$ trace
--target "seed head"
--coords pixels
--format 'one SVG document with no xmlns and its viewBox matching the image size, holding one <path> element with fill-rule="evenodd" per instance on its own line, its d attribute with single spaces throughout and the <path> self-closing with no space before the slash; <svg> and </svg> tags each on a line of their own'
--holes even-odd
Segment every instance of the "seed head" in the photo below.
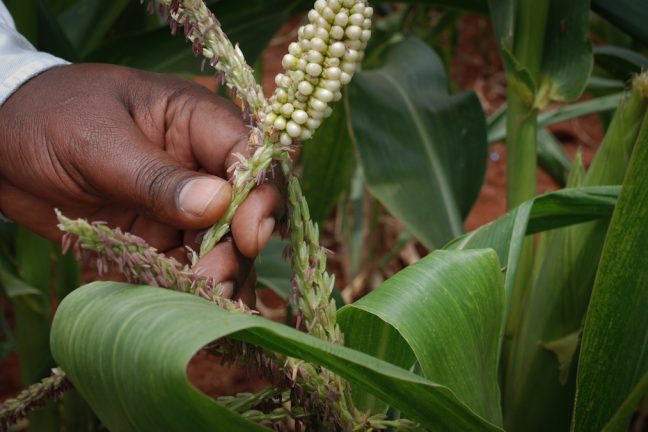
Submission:
<svg viewBox="0 0 648 432">
<path fill-rule="evenodd" d="M 373 11 L 364 0 L 317 0 L 308 14 L 309 23 L 298 29 L 298 41 L 289 44 L 288 52 L 281 61 L 286 73 L 277 75 L 275 82 L 278 88 L 270 99 L 266 113 L 265 124 L 279 134 L 279 140 L 282 145 L 289 145 L 295 140 L 303 141 L 311 137 L 323 119 L 332 113 L 329 105 L 341 98 L 341 87 L 349 83 L 363 57 L 366 44 L 370 36 L 371 18 Z"/>
</svg>

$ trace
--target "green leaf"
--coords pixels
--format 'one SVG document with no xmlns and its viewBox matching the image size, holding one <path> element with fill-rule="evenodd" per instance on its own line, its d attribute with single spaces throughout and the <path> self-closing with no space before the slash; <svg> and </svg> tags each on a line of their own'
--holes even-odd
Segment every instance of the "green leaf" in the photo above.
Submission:
<svg viewBox="0 0 648 432">
<path fill-rule="evenodd" d="M 123 65 L 135 68 L 158 72 L 175 73 L 191 73 L 198 74 L 200 70 L 201 60 L 196 58 L 184 38 L 180 36 L 173 37 L 165 27 L 124 36 L 109 42 L 97 50 L 90 53 L 85 57 L 87 61 L 103 62 Z"/>
<path fill-rule="evenodd" d="M 640 41 L 645 45 L 648 45 L 648 28 L 645 23 L 648 22 L 648 10 L 644 0 L 592 0 L 592 9 L 628 34 Z"/>
<path fill-rule="evenodd" d="M 588 39 L 589 0 L 551 0 L 545 31 L 541 72 L 542 77 L 539 90 L 540 95 L 554 101 L 567 101 L 577 99 L 584 90 L 593 67 L 592 46 Z"/>
<path fill-rule="evenodd" d="M 637 52 L 622 47 L 612 46 L 596 46 L 594 50 L 596 65 L 602 68 L 613 77 L 625 81 L 630 79 L 635 74 L 641 73 L 642 70 L 648 69 L 648 58 Z"/>
<path fill-rule="evenodd" d="M 98 47 L 115 22 L 126 7 L 131 2 L 128 0 L 114 0 L 110 1 L 98 0 L 83 0 L 78 2 L 64 12 L 59 18 L 60 26 L 66 34 L 69 41 L 82 56 L 90 52 Z"/>
<path fill-rule="evenodd" d="M 505 287 L 508 301 L 510 301 L 523 242 L 525 236 L 549 229 L 557 228 L 591 220 L 607 217 L 612 213 L 619 191 L 619 186 L 603 186 L 582 188 L 567 189 L 542 195 L 525 202 L 498 219 L 456 239 L 445 246 L 446 249 L 470 249 L 493 248 L 497 253 L 500 260 L 506 267 Z"/>
<path fill-rule="evenodd" d="M 23 228 L 19 228 L 16 232 L 16 263 L 20 278 L 29 286 L 40 292 L 41 296 L 29 295 L 20 295 L 11 299 L 16 319 L 16 337 L 18 354 L 21 361 L 20 370 L 22 387 L 26 387 L 49 375 L 51 369 L 54 365 L 49 346 L 49 335 L 51 315 L 50 303 L 51 293 L 50 277 L 51 243 L 47 240 Z M 32 413 L 29 417 L 31 430 L 35 432 L 58 431 L 58 411 L 53 403 L 48 403 L 46 407 Z M 16 279 L 13 283 L 20 283 Z"/>
<path fill-rule="evenodd" d="M 546 128 L 539 128 L 537 136 L 537 157 L 539 166 L 557 182 L 560 187 L 566 185 L 566 174 L 571 170 L 572 166 L 571 161 L 565 152 L 563 147 L 553 134 Z"/>
<path fill-rule="evenodd" d="M 128 34 L 111 41 L 89 55 L 90 60 L 114 63 L 160 72 L 189 73 L 200 74 L 201 59 L 196 58 L 182 35 L 171 36 L 169 28 L 165 27 Z M 301 7 L 299 0 L 248 0 L 243 8 L 239 0 L 222 0 L 213 4 L 212 10 L 220 22 L 225 32 L 233 43 L 239 44 L 249 64 L 254 64 L 270 40 L 281 26 Z"/>
<path fill-rule="evenodd" d="M 38 39 L 35 46 L 40 50 L 64 58 L 69 61 L 76 62 L 79 58 L 79 54 L 68 39 L 55 14 L 50 4 L 47 0 L 36 0 L 40 21 Z"/>
<path fill-rule="evenodd" d="M 487 146 L 484 114 L 475 93 L 448 95 L 444 68 L 435 52 L 417 38 L 410 37 L 388 48 L 383 67 L 358 73 L 348 88 L 352 132 L 369 190 L 416 236 L 429 248 L 438 247 L 462 232 L 462 218 L 467 215 L 479 192 L 485 171 Z"/>
<path fill-rule="evenodd" d="M 34 1 L 14 0 L 5 0 L 3 2 L 11 14 L 17 29 L 21 34 L 33 44 L 36 42 L 38 35 L 38 19 L 37 10 L 38 6 Z"/>
<path fill-rule="evenodd" d="M 584 101 L 566 105 L 552 110 L 548 110 L 542 113 L 538 117 L 538 127 L 545 127 L 590 114 L 612 111 L 617 108 L 623 96 L 623 92 L 619 92 L 613 94 L 591 99 Z M 494 118 L 489 126 L 488 135 L 488 141 L 491 143 L 502 140 L 506 137 L 506 117 L 505 112 L 498 112 L 498 116 Z"/>
<path fill-rule="evenodd" d="M 301 178 L 304 194 L 307 199 L 311 216 L 315 222 L 320 222 L 326 219 L 334 208 L 343 192 L 349 189 L 356 165 L 354 151 L 347 124 L 347 117 L 345 105 L 341 103 L 334 108 L 331 116 L 325 120 L 313 138 L 305 143 L 302 153 L 302 171 Z"/>
<path fill-rule="evenodd" d="M 648 372 L 646 372 L 615 413 L 603 430 L 604 432 L 623 431 L 627 429 L 628 420 L 637 410 L 637 405 L 641 411 L 642 400 L 645 406 L 646 395 L 648 395 Z"/>
<path fill-rule="evenodd" d="M 399 3 L 419 4 L 426 5 L 441 6 L 460 9 L 470 11 L 484 13 L 488 12 L 487 0 L 400 0 Z"/>
<path fill-rule="evenodd" d="M 628 171 L 618 203 L 612 217 L 596 278 L 589 307 L 586 315 L 577 380 L 577 391 L 572 428 L 574 432 L 600 430 L 614 418 L 613 426 L 609 430 L 624 431 L 630 419 L 633 410 L 625 406 L 625 402 L 648 371 L 648 324 L 646 311 L 648 311 L 648 257 L 645 249 L 648 242 L 648 177 L 648 114 L 646 114 L 634 148 Z M 615 414 L 621 408 L 625 413 L 619 418 L 615 418 Z M 635 397 L 637 404 L 641 395 Z"/>
<path fill-rule="evenodd" d="M 578 98 L 584 90 L 593 66 L 592 48 L 587 38 L 589 0 L 544 0 L 539 2 L 510 0 L 489 0 L 489 6 L 497 39 L 507 74 L 508 85 L 529 105 L 542 107 L 552 100 L 565 101 Z"/>
<path fill-rule="evenodd" d="M 564 386 L 567 382 L 570 370 L 574 362 L 573 361 L 579 345 L 581 331 L 577 330 L 558 339 L 550 341 L 543 341 L 540 343 L 543 348 L 553 353 L 558 361 L 559 383 Z"/>
<path fill-rule="evenodd" d="M 283 298 L 288 299 L 292 292 L 292 282 L 291 284 L 292 273 L 290 263 L 283 258 L 284 251 L 288 243 L 286 240 L 272 238 L 256 259 L 255 266 L 258 282 L 274 291 Z"/>
<path fill-rule="evenodd" d="M 447 388 L 388 363 L 351 349 L 331 344 L 269 320 L 243 313 L 229 313 L 208 302 L 191 295 L 154 288 L 117 283 L 99 282 L 77 289 L 65 298 L 57 310 L 52 329 L 52 348 L 56 360 L 108 429 L 117 431 L 150 430 L 180 431 L 195 430 L 261 430 L 197 391 L 186 378 L 186 367 L 193 354 L 210 342 L 225 336 L 231 336 L 288 355 L 320 364 L 380 398 L 432 431 L 493 431 L 499 429 L 479 417 L 467 407 Z"/>
<path fill-rule="evenodd" d="M 13 299 L 24 297 L 31 297 L 31 299 L 25 299 L 32 311 L 42 315 L 47 316 L 49 312 L 49 305 L 47 299 L 41 291 L 31 286 L 10 273 L 10 272 L 0 267 L 0 284 L 8 298 Z"/>
<path fill-rule="evenodd" d="M 375 290 L 355 303 L 344 308 L 338 314 L 341 326 L 347 337 L 346 345 L 406 368 L 411 367 L 416 359 L 424 376 L 447 387 L 477 413 L 495 424 L 501 424 L 500 392 L 497 379 L 498 371 L 499 349 L 503 330 L 504 295 L 502 274 L 497 256 L 491 249 L 470 251 L 436 251 L 392 277 Z M 359 328 L 373 330 L 369 332 L 358 332 Z"/>
<path fill-rule="evenodd" d="M 573 104 L 569 104 L 554 110 L 548 110 L 542 113 L 538 117 L 538 124 L 541 126 L 547 126 L 563 122 L 586 115 L 614 110 L 619 104 L 623 96 L 623 92 L 613 94 L 600 97 Z"/>
<path fill-rule="evenodd" d="M 571 369 L 564 356 L 557 357 L 545 349 L 552 342 L 564 340 L 580 333 L 607 230 L 608 219 L 601 220 L 543 233 L 536 256 L 535 275 L 530 285 L 519 328 L 512 342 L 507 366 L 505 407 L 508 414 L 506 424 L 510 430 L 524 429 L 530 431 L 566 430 L 570 424 L 575 388 L 575 369 Z M 616 113 L 586 176 L 579 157 L 575 161 L 568 186 L 594 186 L 620 184 L 623 180 L 629 154 L 637 137 L 638 130 L 646 105 L 635 91 L 630 97 L 626 96 Z M 575 349 L 576 345 L 568 347 Z"/>
</svg>

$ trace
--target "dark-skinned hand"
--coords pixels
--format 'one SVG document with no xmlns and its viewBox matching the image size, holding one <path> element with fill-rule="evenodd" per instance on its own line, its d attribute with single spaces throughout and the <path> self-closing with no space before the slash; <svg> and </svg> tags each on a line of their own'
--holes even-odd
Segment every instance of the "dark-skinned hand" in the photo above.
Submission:
<svg viewBox="0 0 648 432">
<path fill-rule="evenodd" d="M 190 82 L 174 77 L 109 65 L 77 64 L 50 69 L 25 83 L 0 108 L 0 211 L 19 224 L 54 241 L 60 241 L 62 234 L 56 227 L 55 207 L 68 217 L 102 221 L 141 237 L 165 254 L 186 263 L 186 246 L 198 250 L 200 232 L 217 221 L 227 208 L 231 195 L 227 168 L 236 161 L 234 153 L 246 154 L 248 129 L 243 122 L 238 108 L 229 102 Z M 251 261 L 266 244 L 283 210 L 281 193 L 276 185 L 267 183 L 256 187 L 235 214 L 232 225 L 232 241 L 221 242 L 193 268 L 197 273 L 226 284 L 225 294 L 253 305 L 255 276 Z"/>
</svg>

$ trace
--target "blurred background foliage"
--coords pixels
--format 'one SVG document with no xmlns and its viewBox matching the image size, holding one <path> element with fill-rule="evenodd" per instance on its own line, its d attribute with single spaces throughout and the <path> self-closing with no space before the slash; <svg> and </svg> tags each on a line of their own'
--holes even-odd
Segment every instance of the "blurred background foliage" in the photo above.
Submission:
<svg viewBox="0 0 648 432">
<path fill-rule="evenodd" d="M 384 265 L 417 238 L 423 251 L 437 249 L 464 232 L 464 224 L 483 184 L 490 146 L 507 136 L 507 105 L 486 114 L 475 91 L 461 91 L 448 72 L 459 40 L 458 22 L 466 12 L 484 14 L 505 8 L 507 2 L 480 0 L 417 0 L 397 2 L 373 2 L 377 12 L 374 33 L 361 70 L 344 93 L 344 98 L 301 153 L 301 176 L 314 219 L 323 223 L 334 215 L 334 222 L 343 234 L 344 285 L 352 285 L 363 273 L 363 267 Z M 208 75 L 181 35 L 172 38 L 166 22 L 134 0 L 5 0 L 21 32 L 38 48 L 74 62 L 104 62 L 190 77 Z M 569 72 L 563 99 L 578 99 L 569 104 L 552 105 L 538 115 L 537 164 L 560 186 L 566 186 L 569 174 L 583 168 L 570 159 L 548 126 L 584 115 L 599 114 L 604 128 L 610 124 L 624 87 L 632 75 L 648 68 L 648 5 L 645 0 L 594 0 L 580 3 L 592 8 L 583 22 L 585 36 L 594 43 L 590 52 L 586 40 L 574 41 L 585 62 L 580 72 Z M 53 307 L 80 283 L 79 270 L 73 259 L 38 237 L 11 224 L 0 222 L 0 283 L 6 304 L 12 304 L 14 312 L 0 314 L 0 359 L 17 350 L 20 354 L 23 386 L 46 376 L 53 365 L 48 346 L 48 331 Z M 312 0 L 213 0 L 207 2 L 232 41 L 239 44 L 249 63 L 263 76 L 263 53 L 282 26 L 291 20 L 298 22 L 312 5 Z M 282 240 L 274 240 L 258 261 L 259 282 L 286 298 L 290 292 L 290 268 L 281 258 Z M 402 224 L 397 240 L 388 250 L 375 247 L 376 240 L 365 234 L 374 230 L 381 215 L 390 214 Z M 64 401 L 76 415 L 62 416 L 69 430 L 83 430 L 78 422 L 93 423 L 92 417 L 78 396 L 72 394 Z M 30 418 L 33 430 L 56 430 L 58 411 L 51 407 Z M 493 16 L 495 31 L 506 26 L 505 15 Z M 547 27 L 542 38 L 553 41 L 555 29 Z M 340 304 L 356 295 L 335 293 Z M 500 49 L 506 51 L 505 33 L 499 33 Z M 534 287 L 535 296 L 543 303 L 540 287 Z M 560 7 L 562 0 L 551 0 L 552 8 Z M 546 242 L 567 241 L 558 235 Z M 558 15 L 558 29 L 565 24 Z M 7 317 L 15 316 L 15 328 Z M 582 89 L 588 97 L 579 99 Z M 591 278 L 596 267 L 588 269 Z"/>
</svg>

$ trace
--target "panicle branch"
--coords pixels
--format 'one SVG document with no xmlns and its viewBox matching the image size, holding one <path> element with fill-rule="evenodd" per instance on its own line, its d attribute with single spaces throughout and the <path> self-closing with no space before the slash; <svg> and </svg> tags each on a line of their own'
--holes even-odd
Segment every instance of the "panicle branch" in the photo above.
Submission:
<svg viewBox="0 0 648 432">
<path fill-rule="evenodd" d="M 249 109 L 255 123 L 261 120 L 266 104 L 265 98 L 262 87 L 256 83 L 252 69 L 247 63 L 239 47 L 233 45 L 224 33 L 219 22 L 202 0 L 161 0 L 160 4 L 166 11 L 173 34 L 180 27 L 184 28 L 185 36 L 192 44 L 194 53 L 203 55 L 212 67 L 218 72 L 220 81 L 228 86 L 241 100 Z"/>
<path fill-rule="evenodd" d="M 4 401 L 0 406 L 0 430 L 8 430 L 9 426 L 26 417 L 32 411 L 44 405 L 51 400 L 57 400 L 71 385 L 67 380 L 63 372 L 59 369 L 55 368 L 50 376 L 45 378 L 39 382 L 30 386 L 19 393 L 15 398 Z"/>
<path fill-rule="evenodd" d="M 90 223 L 83 219 L 70 220 L 57 210 L 58 226 L 65 233 L 62 244 L 63 252 L 71 248 L 79 261 L 90 261 L 95 258 L 100 276 L 109 270 L 111 263 L 130 282 L 150 285 L 195 294 L 214 302 L 226 310 L 252 312 L 241 301 L 235 302 L 221 296 L 221 287 L 211 279 L 198 276 L 174 259 L 159 253 L 138 236 L 122 232 L 119 228 L 113 229 L 100 222 Z"/>
</svg>

